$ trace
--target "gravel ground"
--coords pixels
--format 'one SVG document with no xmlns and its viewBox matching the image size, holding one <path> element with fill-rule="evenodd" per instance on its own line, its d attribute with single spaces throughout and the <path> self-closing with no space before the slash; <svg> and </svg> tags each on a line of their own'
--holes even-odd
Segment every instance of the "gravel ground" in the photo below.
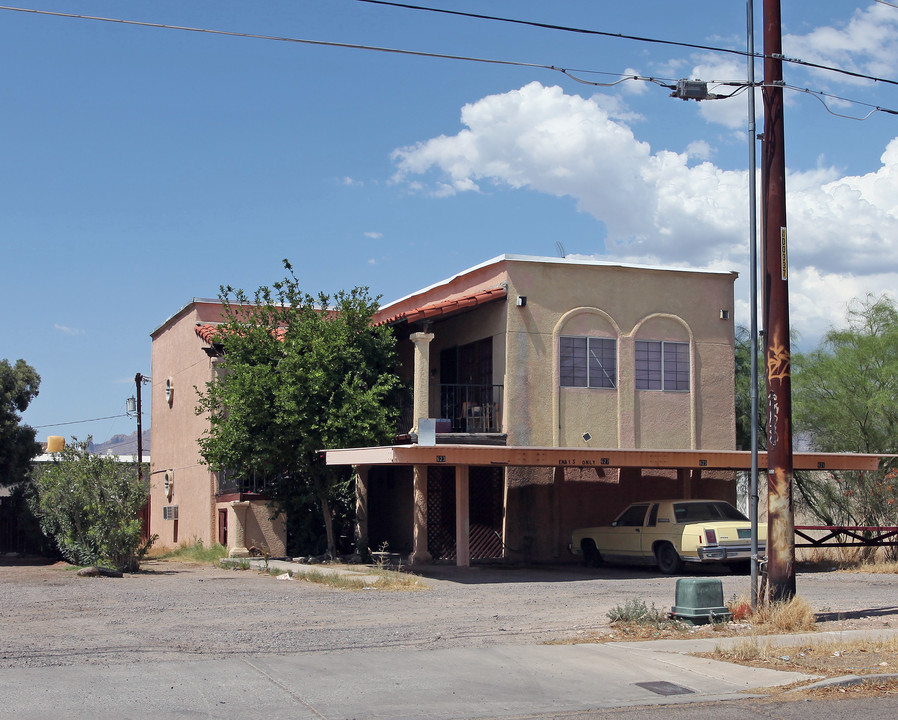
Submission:
<svg viewBox="0 0 898 720">
<path fill-rule="evenodd" d="M 81 578 L 67 564 L 35 565 L 0 563 L 0 668 L 143 662 L 160 659 L 209 659 L 246 654 L 288 654 L 391 647 L 424 649 L 536 643 L 594 633 L 607 627 L 607 610 L 635 597 L 664 610 L 673 605 L 676 579 L 637 569 L 531 568 L 434 566 L 420 571 L 425 591 L 348 591 L 300 581 L 285 582 L 261 573 L 155 560 L 144 564 L 141 572 L 121 578 Z M 855 573 L 799 573 L 798 592 L 825 618 L 821 628 L 878 627 L 898 622 L 898 576 Z M 725 599 L 748 592 L 749 580 L 722 572 Z"/>
</svg>

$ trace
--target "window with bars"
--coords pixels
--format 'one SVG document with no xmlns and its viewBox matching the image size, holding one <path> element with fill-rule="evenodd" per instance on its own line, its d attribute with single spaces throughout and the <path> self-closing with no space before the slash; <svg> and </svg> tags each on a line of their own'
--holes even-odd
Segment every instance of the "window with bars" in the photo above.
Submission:
<svg viewBox="0 0 898 720">
<path fill-rule="evenodd" d="M 635 352 L 636 390 L 655 390 L 688 392 L 690 388 L 689 343 L 658 341 L 635 341 Z"/>
<path fill-rule="evenodd" d="M 616 388 L 617 382 L 617 343 L 615 338 L 570 336 L 561 336 L 560 341 L 560 383 L 562 387 Z"/>
</svg>

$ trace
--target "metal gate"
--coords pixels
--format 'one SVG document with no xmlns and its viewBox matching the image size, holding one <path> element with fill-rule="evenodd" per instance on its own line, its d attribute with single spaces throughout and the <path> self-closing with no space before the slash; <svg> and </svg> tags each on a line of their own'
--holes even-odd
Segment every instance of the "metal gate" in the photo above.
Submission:
<svg viewBox="0 0 898 720">
<path fill-rule="evenodd" d="M 470 519 L 469 538 L 471 559 L 501 558 L 503 554 L 501 534 L 503 517 L 504 475 L 503 468 L 471 466 L 469 470 L 469 509 Z M 453 467 L 429 466 L 428 471 L 428 549 L 434 560 L 456 560 L 455 521 L 455 471 Z"/>
</svg>

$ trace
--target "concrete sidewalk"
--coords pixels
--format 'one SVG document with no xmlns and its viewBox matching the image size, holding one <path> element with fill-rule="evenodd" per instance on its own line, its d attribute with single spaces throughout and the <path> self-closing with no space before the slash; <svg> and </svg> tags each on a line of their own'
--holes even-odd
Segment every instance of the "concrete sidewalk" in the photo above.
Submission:
<svg viewBox="0 0 898 720">
<path fill-rule="evenodd" d="M 231 656 L 218 660 L 156 662 L 136 665 L 80 666 L 4 670 L 0 676 L 0 717 L 32 718 L 88 716 L 92 718 L 199 717 L 412 719 L 495 718 L 527 716 L 639 705 L 724 700 L 746 697 L 741 693 L 811 678 L 805 675 L 736 665 L 683 655 L 691 648 L 666 646 L 661 642 L 572 645 L 528 645 L 470 649 L 357 651 L 278 656 Z"/>
</svg>

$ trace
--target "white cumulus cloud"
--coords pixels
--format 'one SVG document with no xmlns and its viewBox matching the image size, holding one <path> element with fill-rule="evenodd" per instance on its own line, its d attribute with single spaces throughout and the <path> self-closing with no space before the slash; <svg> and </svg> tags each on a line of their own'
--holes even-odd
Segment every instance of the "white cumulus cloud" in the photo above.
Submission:
<svg viewBox="0 0 898 720">
<path fill-rule="evenodd" d="M 624 121 L 614 118 L 600 103 L 534 82 L 511 92 L 485 97 L 462 108 L 463 129 L 453 136 L 444 135 L 396 150 L 393 155 L 397 169 L 393 179 L 440 197 L 479 190 L 487 185 L 526 189 L 575 200 L 579 209 L 601 221 L 606 227 L 605 251 L 618 260 L 734 269 L 747 276 L 748 172 L 721 169 L 708 160 L 712 149 L 705 143 L 694 143 L 685 154 L 666 150 L 653 151 Z M 893 287 L 898 274 L 881 271 L 898 263 L 898 185 L 898 137 L 885 148 L 880 169 L 861 176 L 840 177 L 836 170 L 824 167 L 789 174 L 787 181 L 791 264 L 798 269 L 789 284 L 797 308 L 815 335 L 843 316 L 847 299 Z"/>
</svg>

